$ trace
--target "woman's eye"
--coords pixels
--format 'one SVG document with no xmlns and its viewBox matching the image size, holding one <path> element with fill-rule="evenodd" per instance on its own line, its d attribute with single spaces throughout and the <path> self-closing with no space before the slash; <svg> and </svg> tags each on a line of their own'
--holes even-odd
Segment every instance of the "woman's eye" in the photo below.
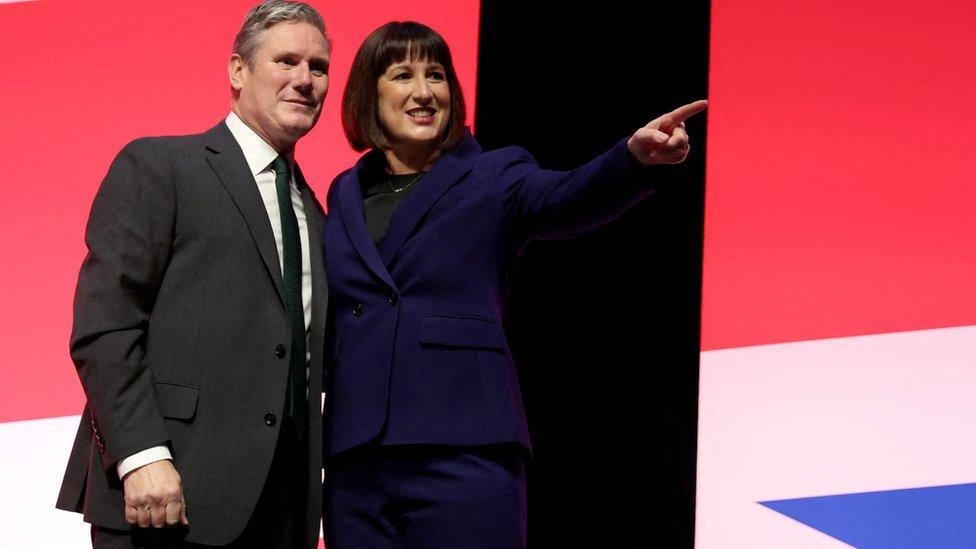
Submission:
<svg viewBox="0 0 976 549">
<path fill-rule="evenodd" d="M 431 72 L 428 76 L 429 79 L 439 82 L 445 80 L 445 76 L 443 72 L 437 71 L 433 71 L 435 72 Z"/>
<path fill-rule="evenodd" d="M 394 75 L 393 79 L 396 80 L 406 80 L 410 78 L 410 77 L 409 73 L 403 72 L 404 73 L 399 73 Z"/>
</svg>

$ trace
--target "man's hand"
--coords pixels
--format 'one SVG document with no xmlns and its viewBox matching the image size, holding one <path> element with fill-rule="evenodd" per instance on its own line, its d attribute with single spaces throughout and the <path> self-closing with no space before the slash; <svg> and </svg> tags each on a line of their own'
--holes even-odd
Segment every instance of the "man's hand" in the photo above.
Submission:
<svg viewBox="0 0 976 549">
<path fill-rule="evenodd" d="M 628 149 L 638 162 L 645 165 L 668 164 L 674 164 L 682 162 L 686 157 L 690 149 L 688 134 L 686 134 L 684 121 L 707 108 L 707 100 L 699 100 L 678 108 L 651 121 L 646 125 L 635 132 L 627 142 Z"/>
<path fill-rule="evenodd" d="M 124 477 L 124 515 L 127 523 L 145 528 L 150 526 L 158 528 L 180 524 L 188 525 L 185 502 L 182 491 L 181 478 L 170 460 L 163 460 L 148 464 L 133 471 Z"/>
</svg>

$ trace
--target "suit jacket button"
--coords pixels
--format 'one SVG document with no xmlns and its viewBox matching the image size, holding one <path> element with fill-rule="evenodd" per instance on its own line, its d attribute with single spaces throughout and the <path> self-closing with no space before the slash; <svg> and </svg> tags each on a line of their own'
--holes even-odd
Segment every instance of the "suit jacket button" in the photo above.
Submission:
<svg viewBox="0 0 976 549">
<path fill-rule="evenodd" d="M 280 359 L 285 357 L 286 355 L 286 349 L 284 345 L 280 344 L 278 345 L 277 345 L 274 351 L 276 357 Z"/>
<path fill-rule="evenodd" d="M 269 412 L 265 414 L 264 419 L 264 423 L 268 426 L 273 426 L 275 425 L 277 420 L 275 414 Z"/>
<path fill-rule="evenodd" d="M 398 302 L 398 298 L 396 294 L 395 293 L 391 293 L 388 298 L 388 303 L 392 306 L 396 306 Z"/>
<path fill-rule="evenodd" d="M 364 307 L 363 303 L 359 302 L 358 302 L 352 307 L 352 312 L 354 316 L 359 317 L 363 313 Z"/>
</svg>

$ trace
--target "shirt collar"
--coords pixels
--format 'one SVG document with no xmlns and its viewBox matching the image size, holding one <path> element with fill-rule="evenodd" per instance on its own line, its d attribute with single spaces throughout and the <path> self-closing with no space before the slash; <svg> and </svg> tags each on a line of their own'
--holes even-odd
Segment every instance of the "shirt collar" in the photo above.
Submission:
<svg viewBox="0 0 976 549">
<path fill-rule="evenodd" d="M 266 170 L 279 154 L 276 150 L 265 141 L 245 123 L 239 118 L 237 114 L 231 111 L 225 120 L 226 125 L 241 148 L 252 175 L 256 175 Z M 292 154 L 288 155 L 289 162 L 293 162 Z"/>
</svg>

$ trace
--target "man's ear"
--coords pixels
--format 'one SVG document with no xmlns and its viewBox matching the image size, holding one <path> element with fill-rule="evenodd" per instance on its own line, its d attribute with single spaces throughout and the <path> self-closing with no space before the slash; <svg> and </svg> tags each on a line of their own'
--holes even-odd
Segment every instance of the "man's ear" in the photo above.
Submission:
<svg viewBox="0 0 976 549">
<path fill-rule="evenodd" d="M 230 83 L 233 90 L 239 93 L 243 87 L 246 74 L 248 69 L 244 60 L 239 54 L 235 53 L 230 56 L 228 67 L 228 71 Z"/>
</svg>

